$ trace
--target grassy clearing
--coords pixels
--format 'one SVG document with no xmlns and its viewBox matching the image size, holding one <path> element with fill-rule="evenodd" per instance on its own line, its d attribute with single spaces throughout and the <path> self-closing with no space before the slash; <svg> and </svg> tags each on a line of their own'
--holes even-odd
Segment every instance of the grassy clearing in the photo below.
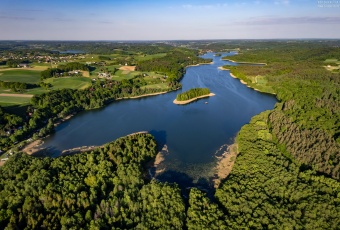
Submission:
<svg viewBox="0 0 340 230">
<path fill-rule="evenodd" d="M 71 89 L 84 89 L 88 87 L 92 84 L 90 79 L 85 77 L 66 77 L 62 78 L 50 78 L 45 80 L 45 83 L 49 83 L 52 84 L 52 88 L 50 89 L 55 90 L 68 88 Z"/>
<path fill-rule="evenodd" d="M 338 59 L 327 59 L 323 62 L 328 63 L 337 63 L 338 61 Z"/>
<path fill-rule="evenodd" d="M 35 70 L 21 69 L 15 70 L 17 69 L 11 69 L 9 70 L 1 70 L 0 73 L 1 73 L 0 78 L 1 81 L 15 82 L 19 82 L 36 84 L 40 82 L 40 71 Z"/>
<path fill-rule="evenodd" d="M 157 84 L 147 85 L 140 88 L 147 88 L 160 89 L 164 89 L 164 90 L 168 89 L 168 84 L 166 83 L 159 83 Z"/>
<path fill-rule="evenodd" d="M 1 96 L 0 94 L 0 106 L 7 107 L 5 106 L 21 105 L 19 106 L 28 105 L 30 102 L 31 98 L 27 97 L 23 97 L 7 96 Z"/>
<path fill-rule="evenodd" d="M 135 58 L 139 61 L 143 61 L 150 60 L 156 58 L 160 58 L 166 56 L 166 53 L 157 53 L 159 54 L 147 55 L 142 55 Z"/>
</svg>

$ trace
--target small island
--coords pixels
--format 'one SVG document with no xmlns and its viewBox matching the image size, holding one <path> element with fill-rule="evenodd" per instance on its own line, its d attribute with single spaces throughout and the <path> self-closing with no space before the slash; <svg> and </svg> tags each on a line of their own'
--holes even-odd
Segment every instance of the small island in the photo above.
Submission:
<svg viewBox="0 0 340 230">
<path fill-rule="evenodd" d="M 216 94 L 211 93 L 209 89 L 207 88 L 194 88 L 187 91 L 177 95 L 176 99 L 172 102 L 175 104 L 187 104 L 192 102 L 200 98 L 201 98 L 213 96 Z"/>
</svg>

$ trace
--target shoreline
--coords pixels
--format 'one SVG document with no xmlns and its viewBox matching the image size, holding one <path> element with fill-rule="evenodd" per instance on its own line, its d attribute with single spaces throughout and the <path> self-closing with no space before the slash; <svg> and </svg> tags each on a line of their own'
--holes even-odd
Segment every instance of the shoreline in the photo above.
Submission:
<svg viewBox="0 0 340 230">
<path fill-rule="evenodd" d="M 128 97 L 118 98 L 115 100 L 126 99 L 135 99 L 145 97 L 159 95 L 164 94 L 172 91 L 164 91 L 162 92 L 152 93 L 140 95 L 138 96 Z"/>
<path fill-rule="evenodd" d="M 221 60 L 229 61 L 234 63 L 243 64 L 248 64 L 263 65 L 267 65 L 267 63 L 262 63 L 248 62 L 239 62 L 229 59 L 223 59 Z"/>
<path fill-rule="evenodd" d="M 31 155 L 44 149 L 39 147 L 43 144 L 44 144 L 44 141 L 42 139 L 38 139 L 34 141 L 27 144 L 21 151 L 28 155 Z"/>
<path fill-rule="evenodd" d="M 215 96 L 215 94 L 213 93 L 209 93 L 211 94 L 204 95 L 197 97 L 187 100 L 183 101 L 177 101 L 177 99 L 174 100 L 173 103 L 178 105 L 182 105 L 190 103 L 199 99 L 208 97 Z"/>
<path fill-rule="evenodd" d="M 258 89 L 252 86 L 249 86 L 247 82 L 244 81 L 236 76 L 231 72 L 230 73 L 230 69 L 225 68 L 222 66 L 218 67 L 219 70 L 228 71 L 229 71 L 229 73 L 231 77 L 239 80 L 241 84 L 243 84 L 247 86 L 247 87 L 259 92 L 273 95 L 276 95 L 276 93 L 265 92 Z"/>
<path fill-rule="evenodd" d="M 185 68 L 197 66 L 204 65 L 208 65 L 213 64 L 213 61 L 209 63 L 198 63 L 200 64 L 187 65 Z"/>
</svg>

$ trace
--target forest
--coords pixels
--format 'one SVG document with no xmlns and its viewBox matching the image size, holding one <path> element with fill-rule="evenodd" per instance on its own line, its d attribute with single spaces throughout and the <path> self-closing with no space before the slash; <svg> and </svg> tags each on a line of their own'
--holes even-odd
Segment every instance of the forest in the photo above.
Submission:
<svg viewBox="0 0 340 230">
<path fill-rule="evenodd" d="M 176 185 L 149 178 L 146 163 L 155 158 L 160 148 L 151 134 L 139 134 L 124 137 L 89 152 L 55 158 L 38 158 L 19 153 L 11 156 L 6 164 L 0 168 L 0 229 L 132 229 L 329 229 L 338 229 L 340 225 L 340 176 L 339 172 L 340 148 L 340 74 L 325 68 L 325 59 L 340 58 L 340 41 L 235 41 L 196 42 L 192 55 L 208 50 L 221 51 L 237 50 L 239 54 L 228 58 L 241 62 L 267 63 L 263 66 L 253 65 L 224 66 L 237 77 L 245 81 L 251 87 L 276 95 L 279 101 L 273 110 L 263 112 L 255 117 L 239 131 L 235 141 L 238 147 L 238 156 L 231 172 L 210 198 L 197 188 L 190 188 L 187 195 Z M 95 83 L 91 88 L 84 90 L 65 89 L 34 96 L 25 118 L 5 112 L 0 106 L 1 148 L 8 148 L 14 143 L 31 135 L 44 136 L 53 130 L 53 123 L 62 117 L 85 109 L 98 108 L 115 99 L 157 91 L 156 89 L 140 89 L 140 78 L 120 81 L 107 80 Z M 187 64 L 194 64 L 184 52 L 174 51 L 168 56 L 138 62 L 138 68 L 156 71 L 165 71 L 176 82 L 169 82 L 176 89 L 179 85 L 179 79 Z M 90 45 L 85 43 L 78 46 L 74 43 L 61 43 L 62 47 L 83 48 Z M 119 44 L 119 52 L 129 52 L 131 44 Z M 164 45 L 156 49 L 166 50 L 170 46 Z M 140 50 L 149 50 L 150 46 L 145 46 Z M 175 62 L 177 57 L 183 62 Z M 187 44 L 183 41 L 177 45 Z M 158 66 L 156 60 L 163 64 Z"/>
<path fill-rule="evenodd" d="M 175 49 L 174 51 L 167 53 L 166 57 L 156 58 L 151 60 L 143 61 L 138 62 L 136 70 L 143 71 L 156 71 L 165 72 L 168 74 L 167 78 L 169 82 L 175 82 L 179 81 L 185 72 L 185 68 L 190 65 L 195 65 L 201 63 L 208 63 L 212 61 L 209 59 L 204 59 L 197 56 L 198 52 L 195 50 L 190 50 L 186 49 L 186 50 Z"/>
<path fill-rule="evenodd" d="M 55 158 L 37 158 L 22 154 L 14 155 L 0 170 L 0 229 L 19 229 L 110 229 L 115 228 L 124 229 L 128 228 L 151 229 L 180 229 L 184 226 L 185 216 L 185 208 L 179 188 L 174 185 L 165 184 L 146 178 L 145 164 L 156 156 L 157 145 L 153 137 L 148 134 L 136 134 L 119 139 L 93 151 L 74 155 Z"/>
<path fill-rule="evenodd" d="M 251 66 L 247 65 L 231 66 L 225 66 L 235 75 L 252 87 L 275 93 L 280 102 L 269 116 L 269 123 L 273 134 L 283 148 L 301 163 L 335 179 L 340 179 L 340 92 L 340 73 L 326 70 L 324 61 L 329 58 L 340 57 L 340 49 L 326 46 L 322 47 L 318 44 L 290 43 L 289 45 L 283 44 L 266 49 L 261 49 L 249 51 L 243 51 L 242 55 L 237 55 L 232 57 L 233 60 L 238 61 L 263 62 L 268 64 L 264 66 Z M 262 79 L 262 82 L 255 82 L 253 78 Z"/>
<path fill-rule="evenodd" d="M 183 101 L 192 99 L 198 97 L 211 94 L 209 88 L 194 88 L 192 89 L 191 89 L 182 93 L 178 94 L 176 98 L 177 101 Z"/>
</svg>

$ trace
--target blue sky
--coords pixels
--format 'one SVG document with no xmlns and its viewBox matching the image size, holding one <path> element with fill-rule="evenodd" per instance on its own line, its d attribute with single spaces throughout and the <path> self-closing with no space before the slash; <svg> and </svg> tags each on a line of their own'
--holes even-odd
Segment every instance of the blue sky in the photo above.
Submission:
<svg viewBox="0 0 340 230">
<path fill-rule="evenodd" d="M 161 0 L 127 0 L 123 1 L 111 0 L 59 0 L 55 1 L 29 0 L 0 0 L 0 40 L 14 39 L 19 40 L 160 40 L 187 39 L 260 39 L 283 38 L 340 38 L 340 0 L 252 0 L 248 1 L 236 0 L 171 0 L 167 1 Z"/>
</svg>

